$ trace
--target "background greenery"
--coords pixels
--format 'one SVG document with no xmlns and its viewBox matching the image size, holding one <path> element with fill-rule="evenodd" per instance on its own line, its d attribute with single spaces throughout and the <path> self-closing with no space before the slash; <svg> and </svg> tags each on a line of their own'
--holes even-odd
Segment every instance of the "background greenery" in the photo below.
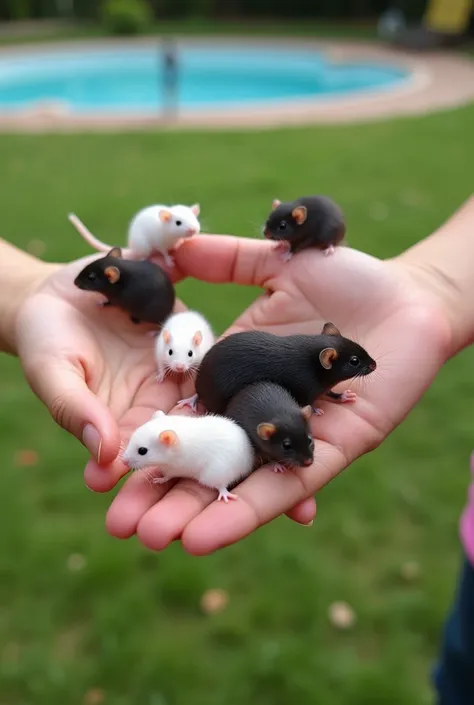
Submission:
<svg viewBox="0 0 474 705">
<path fill-rule="evenodd" d="M 173 17 L 199 16 L 204 17 L 289 17 L 293 19 L 299 16 L 322 18 L 365 18 L 378 16 L 390 6 L 400 7 L 408 18 L 417 19 L 422 15 L 428 0 L 360 0 L 294 0 L 290 3 L 267 0 L 145 0 L 158 19 Z M 35 0 L 4 0 L 0 6 L 0 17 L 8 19 L 75 17 L 81 19 L 97 18 L 100 13 L 100 6 L 108 0 Z M 130 5 L 144 0 L 125 0 Z"/>
<path fill-rule="evenodd" d="M 55 426 L 22 379 L 16 359 L 0 358 L 0 447 L 2 452 L 0 562 L 0 705 L 126 705 L 239 705 L 244 701 L 261 705 L 426 705 L 432 701 L 428 676 L 437 648 L 440 629 L 454 589 L 460 557 L 457 523 L 466 497 L 469 455 L 472 445 L 473 351 L 466 351 L 442 370 L 435 384 L 405 422 L 377 451 L 362 459 L 319 495 L 319 517 L 312 528 L 297 527 L 283 517 L 237 545 L 203 559 L 186 556 L 178 543 L 159 555 L 146 551 L 133 539 L 122 543 L 107 536 L 103 517 L 112 495 L 94 495 L 83 486 L 82 471 L 87 456 L 79 444 Z M 373 124 L 256 133 L 0 136 L 0 192 L 1 234 L 7 239 L 53 260 L 66 260 L 89 252 L 65 218 L 72 209 L 106 242 L 125 241 L 127 221 L 141 207 L 155 201 L 201 202 L 203 228 L 255 237 L 274 197 L 291 198 L 306 192 L 325 192 L 337 200 L 346 212 L 350 244 L 380 257 L 392 256 L 435 229 L 470 193 L 472 182 L 474 106 L 439 115 Z M 181 296 L 207 314 L 220 332 L 256 293 L 230 286 L 219 289 L 190 280 L 179 286 Z M 327 616 L 331 603 L 345 599 L 358 615 L 352 630 L 336 631 Z M 214 588 L 227 590 L 230 604 L 221 612 L 207 615 L 199 604 L 204 591 Z"/>
</svg>

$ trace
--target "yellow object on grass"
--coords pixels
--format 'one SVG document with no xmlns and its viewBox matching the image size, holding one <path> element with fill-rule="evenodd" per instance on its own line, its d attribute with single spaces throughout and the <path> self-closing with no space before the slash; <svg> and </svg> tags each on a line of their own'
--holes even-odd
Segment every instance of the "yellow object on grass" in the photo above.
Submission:
<svg viewBox="0 0 474 705">
<path fill-rule="evenodd" d="M 423 23 L 426 28 L 436 32 L 447 34 L 463 34 L 467 28 L 474 5 L 473 0 L 430 0 L 425 13 Z"/>
</svg>

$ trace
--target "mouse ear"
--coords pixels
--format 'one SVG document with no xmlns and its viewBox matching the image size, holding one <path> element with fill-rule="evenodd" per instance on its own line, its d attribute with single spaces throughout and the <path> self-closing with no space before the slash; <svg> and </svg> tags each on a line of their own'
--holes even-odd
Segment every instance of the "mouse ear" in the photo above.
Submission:
<svg viewBox="0 0 474 705">
<path fill-rule="evenodd" d="M 319 357 L 320 362 L 324 369 L 331 369 L 333 361 L 337 359 L 338 355 L 337 351 L 333 348 L 325 348 L 320 352 Z"/>
<path fill-rule="evenodd" d="M 109 282 L 113 284 L 117 282 L 120 278 L 120 271 L 117 267 L 113 266 L 109 266 L 104 269 L 104 274 Z"/>
<path fill-rule="evenodd" d="M 159 212 L 159 217 L 162 223 L 167 223 L 171 220 L 172 216 L 171 212 L 169 210 L 161 209 Z"/>
<path fill-rule="evenodd" d="M 272 210 L 274 210 L 280 206 L 281 205 L 281 201 L 277 199 L 274 199 L 272 202 Z"/>
<path fill-rule="evenodd" d="M 299 207 L 294 208 L 292 212 L 292 216 L 298 225 L 302 225 L 306 220 L 307 216 L 307 211 L 306 207 L 302 206 L 297 206 Z"/>
<path fill-rule="evenodd" d="M 195 216 L 199 216 L 200 212 L 200 205 L 197 203 L 191 206 L 191 210 Z"/>
<path fill-rule="evenodd" d="M 313 411 L 311 405 L 307 405 L 301 409 L 301 412 L 303 416 L 306 420 L 309 420 L 311 418 Z"/>
<path fill-rule="evenodd" d="M 108 252 L 106 256 L 109 257 L 122 258 L 122 249 L 119 247 L 114 247 Z"/>
<path fill-rule="evenodd" d="M 268 423 L 260 423 L 257 427 L 257 433 L 262 440 L 268 440 L 275 434 L 277 430 L 274 424 Z"/>
<path fill-rule="evenodd" d="M 162 337 L 165 344 L 168 345 L 171 341 L 171 335 L 169 331 L 170 330 L 164 329 L 162 332 Z"/>
<path fill-rule="evenodd" d="M 198 330 L 194 335 L 192 341 L 194 346 L 199 346 L 201 343 L 203 339 L 202 332 Z"/>
<path fill-rule="evenodd" d="M 162 410 L 158 410 L 154 412 L 152 416 L 152 419 L 158 418 L 166 415 Z"/>
<path fill-rule="evenodd" d="M 325 323 L 322 330 L 322 334 L 326 335 L 341 336 L 341 334 L 337 327 L 332 323 L 330 322 L 326 322 L 328 323 Z"/>
<path fill-rule="evenodd" d="M 161 444 L 165 446 L 169 447 L 177 445 L 179 441 L 177 435 L 174 431 L 170 430 L 163 430 L 159 435 L 158 439 Z"/>
</svg>

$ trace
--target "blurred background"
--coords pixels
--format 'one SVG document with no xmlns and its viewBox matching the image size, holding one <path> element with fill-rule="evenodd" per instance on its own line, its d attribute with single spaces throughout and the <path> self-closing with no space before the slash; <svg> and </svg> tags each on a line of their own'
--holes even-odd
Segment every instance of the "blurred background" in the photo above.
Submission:
<svg viewBox="0 0 474 705">
<path fill-rule="evenodd" d="M 434 702 L 429 680 L 444 618 L 452 599 L 460 557 L 458 522 L 466 497 L 472 448 L 473 351 L 468 350 L 447 364 L 430 390 L 407 419 L 378 450 L 360 460 L 318 495 L 318 517 L 311 529 L 294 525 L 284 516 L 236 545 L 204 558 L 189 557 L 177 543 L 158 555 L 146 550 L 134 539 L 120 542 L 107 536 L 103 518 L 113 495 L 95 495 L 84 488 L 82 471 L 88 454 L 54 424 L 23 381 L 17 360 L 4 356 L 0 360 L 1 533 L 0 538 L 0 705 L 189 705 L 235 705 L 246 702 L 262 705 L 423 705 Z M 474 105 L 436 114 L 364 124 L 256 131 L 182 132 L 156 130 L 92 134 L 0 134 L 0 236 L 49 261 L 64 261 L 89 253 L 66 219 L 73 210 L 106 242 L 125 242 L 128 221 L 139 208 L 155 202 L 201 203 L 203 230 L 256 237 L 273 198 L 290 199 L 306 193 L 326 193 L 337 201 L 345 211 L 350 245 L 379 257 L 391 257 L 432 232 L 471 194 L 472 182 Z M 427 20 L 428 2 L 387 3 L 381 0 L 294 0 L 290 4 L 257 0 L 177 0 L 96 2 L 91 0 L 0 0 L 0 59 L 3 46 L 117 34 L 316 37 L 399 44 L 399 52 L 440 48 L 471 59 L 471 13 L 460 7 L 457 24 L 440 4 L 432 24 Z M 181 297 L 208 316 L 220 334 L 257 292 L 224 286 L 216 297 L 214 287 L 189 280 L 178 286 Z M 0 88 L 0 110 L 12 98 Z"/>
</svg>

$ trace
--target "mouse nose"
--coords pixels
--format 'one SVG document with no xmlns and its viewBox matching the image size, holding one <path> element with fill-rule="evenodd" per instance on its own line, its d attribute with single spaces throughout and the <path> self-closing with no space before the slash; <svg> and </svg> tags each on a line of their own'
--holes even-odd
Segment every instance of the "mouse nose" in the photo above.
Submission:
<svg viewBox="0 0 474 705">
<path fill-rule="evenodd" d="M 313 461 L 311 458 L 308 458 L 304 460 L 303 463 L 304 466 L 308 466 L 312 465 Z"/>
<path fill-rule="evenodd" d="M 188 230 L 187 228 L 186 234 L 189 238 L 190 237 L 196 234 L 197 232 L 198 231 L 194 228 L 189 228 Z"/>
<path fill-rule="evenodd" d="M 185 369 L 185 365 L 182 363 L 176 363 L 175 366 L 175 370 L 178 372 L 183 372 Z"/>
<path fill-rule="evenodd" d="M 375 361 L 373 361 L 369 364 L 369 368 L 371 371 L 375 371 L 377 365 Z"/>
</svg>

